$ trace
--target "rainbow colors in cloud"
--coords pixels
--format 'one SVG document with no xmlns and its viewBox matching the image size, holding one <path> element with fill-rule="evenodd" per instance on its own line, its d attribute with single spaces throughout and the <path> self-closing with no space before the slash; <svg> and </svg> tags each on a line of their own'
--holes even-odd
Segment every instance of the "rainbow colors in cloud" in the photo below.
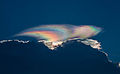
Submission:
<svg viewBox="0 0 120 74">
<path fill-rule="evenodd" d="M 43 39 L 44 40 L 51 42 L 63 41 L 69 39 L 77 38 L 80 39 L 84 39 L 97 35 L 101 30 L 101 28 L 94 26 L 90 25 L 86 25 L 76 26 L 67 24 L 63 25 L 59 24 L 61 25 L 43 25 L 36 27 L 28 29 L 24 31 L 19 34 L 15 35 L 18 36 L 25 36 L 34 37 L 38 39 L 39 40 Z"/>
</svg>

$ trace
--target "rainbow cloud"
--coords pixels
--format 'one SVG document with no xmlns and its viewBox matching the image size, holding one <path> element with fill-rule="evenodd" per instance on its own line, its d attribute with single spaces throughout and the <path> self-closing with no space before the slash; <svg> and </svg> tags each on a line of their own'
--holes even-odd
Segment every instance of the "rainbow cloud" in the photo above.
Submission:
<svg viewBox="0 0 120 74">
<path fill-rule="evenodd" d="M 77 38 L 80 39 L 84 39 L 97 35 L 101 30 L 101 28 L 95 26 L 89 25 L 85 25 L 77 26 L 66 24 L 68 25 L 43 25 L 36 27 L 28 29 L 24 31 L 19 34 L 15 35 L 18 36 L 28 36 L 37 38 L 39 40 L 41 39 L 51 42 L 63 41 L 69 39 Z"/>
</svg>

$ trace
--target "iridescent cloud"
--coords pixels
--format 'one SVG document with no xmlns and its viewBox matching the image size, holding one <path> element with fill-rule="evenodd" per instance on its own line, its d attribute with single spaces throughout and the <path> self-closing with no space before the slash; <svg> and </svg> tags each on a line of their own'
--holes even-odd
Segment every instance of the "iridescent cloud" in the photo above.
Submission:
<svg viewBox="0 0 120 74">
<path fill-rule="evenodd" d="M 28 36 L 37 38 L 39 40 L 41 39 L 52 42 L 63 41 L 69 39 L 77 38 L 80 39 L 84 39 L 97 35 L 101 30 L 101 28 L 95 26 L 89 25 L 83 25 L 77 26 L 66 24 L 62 25 L 43 25 L 36 27 L 28 29 L 16 35 L 17 36 Z"/>
</svg>

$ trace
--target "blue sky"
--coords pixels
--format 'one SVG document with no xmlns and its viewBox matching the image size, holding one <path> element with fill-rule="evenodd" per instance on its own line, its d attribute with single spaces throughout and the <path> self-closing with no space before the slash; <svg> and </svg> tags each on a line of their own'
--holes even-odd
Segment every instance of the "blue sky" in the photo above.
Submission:
<svg viewBox="0 0 120 74">
<path fill-rule="evenodd" d="M 120 23 L 120 1 L 118 0 L 0 0 L 0 39 L 3 39 L 8 38 L 17 33 L 25 29 L 43 24 L 65 24 L 84 25 L 95 25 L 103 28 L 103 31 L 97 36 L 94 38 L 102 42 L 103 50 L 107 52 L 112 60 L 116 61 L 120 61 L 120 50 L 119 45 L 120 39 L 120 29 L 119 31 Z"/>
</svg>

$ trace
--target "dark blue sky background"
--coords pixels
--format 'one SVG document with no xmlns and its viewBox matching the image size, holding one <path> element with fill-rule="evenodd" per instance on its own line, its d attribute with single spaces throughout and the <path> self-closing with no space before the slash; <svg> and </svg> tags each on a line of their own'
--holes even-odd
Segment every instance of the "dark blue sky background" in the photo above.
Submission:
<svg viewBox="0 0 120 74">
<path fill-rule="evenodd" d="M 120 47 L 119 49 L 120 43 L 119 45 L 120 39 L 120 1 L 118 0 L 0 0 L 0 39 L 3 39 L 8 38 L 17 33 L 25 29 L 43 24 L 67 24 L 82 25 L 95 25 L 104 28 L 102 33 L 94 38 L 102 42 L 103 50 L 107 52 L 113 61 L 120 61 Z"/>
</svg>

